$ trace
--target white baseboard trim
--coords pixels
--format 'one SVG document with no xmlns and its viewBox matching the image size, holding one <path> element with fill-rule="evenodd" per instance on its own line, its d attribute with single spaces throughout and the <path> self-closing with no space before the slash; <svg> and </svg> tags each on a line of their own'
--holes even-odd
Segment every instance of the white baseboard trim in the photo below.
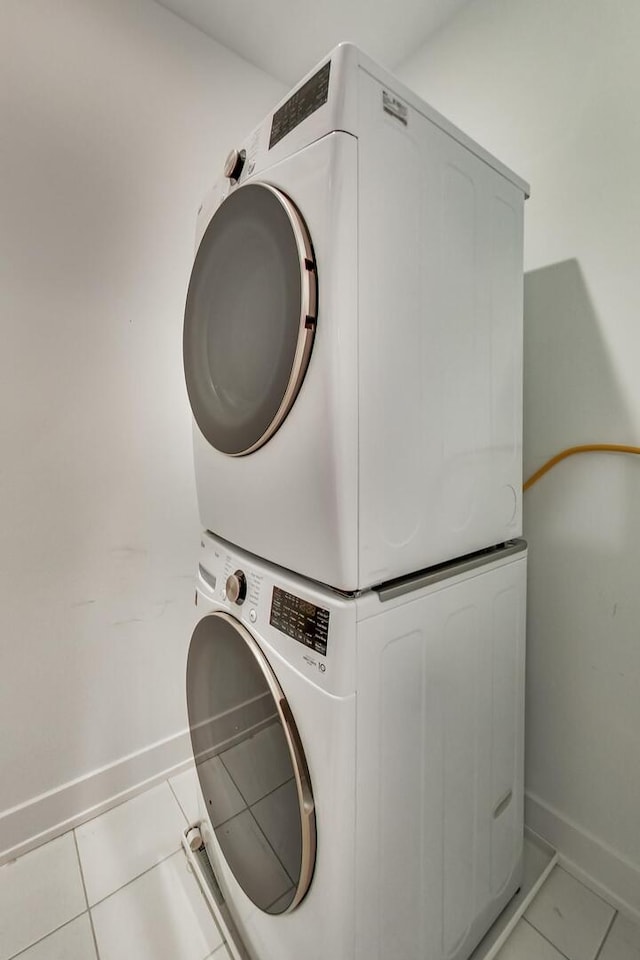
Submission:
<svg viewBox="0 0 640 960">
<path fill-rule="evenodd" d="M 551 843 L 558 852 L 560 865 L 621 912 L 636 922 L 640 924 L 640 867 L 572 821 L 531 792 L 527 792 L 525 798 L 525 821 L 527 826 Z"/>
<path fill-rule="evenodd" d="M 168 777 L 176 774 L 187 768 L 192 760 L 189 730 L 184 730 L 176 734 L 0 813 L 0 865 L 15 858 L 121 803 Z"/>
</svg>

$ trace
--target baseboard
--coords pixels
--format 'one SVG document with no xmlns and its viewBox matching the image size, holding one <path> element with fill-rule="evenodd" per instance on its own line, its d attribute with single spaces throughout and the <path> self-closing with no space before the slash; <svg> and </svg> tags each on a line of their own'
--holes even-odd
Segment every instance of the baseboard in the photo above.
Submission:
<svg viewBox="0 0 640 960">
<path fill-rule="evenodd" d="M 188 766 L 191 761 L 191 747 L 189 731 L 185 730 L 31 799 L 0 814 L 0 865 L 15 858 L 121 803 Z"/>
<path fill-rule="evenodd" d="M 598 839 L 532 793 L 527 792 L 525 799 L 525 823 L 533 830 L 552 844 L 558 852 L 560 865 L 591 889 L 635 922 L 640 923 L 640 867 L 627 859 L 620 853 Z"/>
</svg>

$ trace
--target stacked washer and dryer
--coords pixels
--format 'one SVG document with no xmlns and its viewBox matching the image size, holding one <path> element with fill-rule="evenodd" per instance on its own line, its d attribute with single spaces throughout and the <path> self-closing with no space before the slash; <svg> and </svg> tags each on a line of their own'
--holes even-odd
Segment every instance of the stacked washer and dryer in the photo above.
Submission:
<svg viewBox="0 0 640 960">
<path fill-rule="evenodd" d="M 200 831 L 234 956 L 262 960 L 456 960 L 466 959 L 520 884 L 523 834 L 523 745 L 526 555 L 521 526 L 523 181 L 353 46 L 345 43 L 334 50 L 234 152 L 198 214 L 197 249 L 185 310 L 184 363 L 193 416 L 196 483 L 203 532 L 196 598 L 201 617 L 190 640 L 186 698 L 201 801 Z"/>
</svg>

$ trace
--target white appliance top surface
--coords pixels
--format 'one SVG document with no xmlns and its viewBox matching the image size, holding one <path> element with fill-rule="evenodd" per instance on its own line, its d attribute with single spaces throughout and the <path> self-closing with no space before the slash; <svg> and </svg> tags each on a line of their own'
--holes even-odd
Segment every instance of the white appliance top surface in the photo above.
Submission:
<svg viewBox="0 0 640 960">
<path fill-rule="evenodd" d="M 348 42 L 342 42 L 325 56 L 320 63 L 340 61 L 347 66 L 346 74 L 352 84 L 356 83 L 354 64 L 369 74 L 428 120 L 450 135 L 486 163 L 508 179 L 523 192 L 527 199 L 530 195 L 530 188 L 529 184 L 427 102 L 419 96 L 390 71 L 370 56 L 368 52 L 357 46 Z M 296 90 L 313 76 L 321 65 L 317 63 L 296 86 Z M 278 104 L 264 122 L 270 126 L 272 116 L 280 105 L 286 102 L 294 91 L 290 91 Z M 349 78 L 349 65 L 352 69 L 352 74 Z"/>
<path fill-rule="evenodd" d="M 361 46 L 382 63 L 394 68 L 416 52 L 431 34 L 460 10 L 469 0 L 402 0 L 393 4 L 385 0 L 350 0 L 349 4 L 336 0 L 326 0 L 320 5 L 303 0 L 294 4 L 287 0 L 236 0 L 232 3 L 221 0 L 158 0 L 159 3 L 247 60 L 288 85 L 293 85 L 331 48 L 342 40 L 349 39 Z"/>
<path fill-rule="evenodd" d="M 342 131 L 360 137 L 362 118 L 358 103 L 359 71 L 363 71 L 373 78 L 388 92 L 446 133 L 511 182 L 528 197 L 530 193 L 529 184 L 408 87 L 396 76 L 359 46 L 350 42 L 344 41 L 325 53 L 273 107 L 269 113 L 242 145 L 247 153 L 247 161 L 240 176 L 240 182 L 251 176 L 254 166 L 250 161 L 255 158 L 256 151 L 268 154 L 272 163 L 295 153 L 331 132 Z M 270 139 L 275 116 L 295 99 L 295 94 L 310 83 L 316 83 L 330 61 L 331 69 L 328 91 L 328 109 L 324 108 L 326 99 L 288 127 L 288 132 L 281 134 L 272 145 Z M 259 174 L 265 163 L 258 159 L 256 169 Z"/>
<path fill-rule="evenodd" d="M 213 548 L 223 560 L 217 564 L 229 570 L 240 568 L 248 578 L 255 576 L 261 578 L 265 576 L 284 590 L 307 598 L 311 595 L 329 609 L 344 609 L 355 604 L 357 620 L 362 620 L 421 595 L 439 591 L 452 583 L 476 577 L 495 567 L 525 559 L 527 555 L 527 545 L 525 540 L 517 540 L 503 549 L 495 548 L 469 558 L 462 558 L 390 583 L 383 588 L 367 590 L 355 595 L 349 595 L 303 577 L 242 550 L 206 531 L 202 536 L 202 546 L 206 544 L 207 554 Z M 201 572 L 207 567 L 202 556 L 200 563 Z"/>
</svg>

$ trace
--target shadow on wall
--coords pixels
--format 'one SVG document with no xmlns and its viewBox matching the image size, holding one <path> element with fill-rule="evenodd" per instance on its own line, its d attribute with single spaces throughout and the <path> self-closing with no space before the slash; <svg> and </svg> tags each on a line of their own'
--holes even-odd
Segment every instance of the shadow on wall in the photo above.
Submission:
<svg viewBox="0 0 640 960">
<path fill-rule="evenodd" d="M 595 311 L 578 260 L 572 259 L 527 273 L 524 279 L 524 351 L 525 355 L 524 414 L 524 472 L 527 477 L 549 457 L 564 447 L 589 442 L 633 442 L 631 422 L 601 330 L 601 323 Z"/>
<path fill-rule="evenodd" d="M 627 762 L 637 754 L 637 731 L 640 727 L 640 643 L 636 642 L 640 608 L 637 572 L 640 567 L 640 457 L 600 453 L 575 456 L 557 466 L 524 496 L 524 533 L 530 544 L 527 682 L 527 791 L 562 820 L 626 858 L 638 872 L 633 897 L 640 907 L 640 843 L 635 799 L 640 795 L 640 765 Z M 590 442 L 637 443 L 633 417 L 626 403 L 580 264 L 572 259 L 528 273 L 524 285 L 524 477 L 528 476 L 553 454 L 568 446 Z"/>
</svg>

